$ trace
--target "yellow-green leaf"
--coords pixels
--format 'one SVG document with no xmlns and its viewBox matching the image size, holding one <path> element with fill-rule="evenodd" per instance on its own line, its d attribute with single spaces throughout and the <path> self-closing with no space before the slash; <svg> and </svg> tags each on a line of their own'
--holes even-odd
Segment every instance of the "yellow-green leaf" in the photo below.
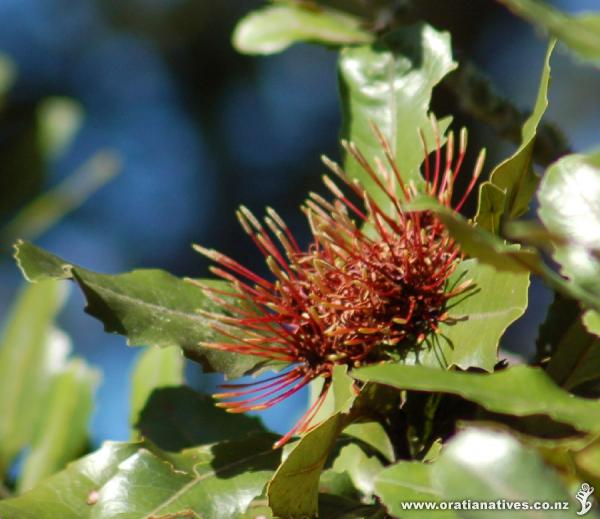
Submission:
<svg viewBox="0 0 600 519">
<path fill-rule="evenodd" d="M 530 201 L 536 190 L 539 180 L 533 169 L 533 153 L 537 128 L 548 105 L 548 100 L 547 96 L 550 78 L 550 58 L 556 41 L 551 41 L 548 48 L 542 71 L 537 98 L 531 115 L 523 125 L 521 145 L 513 155 L 504 161 L 493 170 L 488 181 L 481 184 L 479 192 L 479 200 L 477 214 L 475 218 L 477 224 L 490 231 L 499 234 L 502 220 L 516 218 L 528 212 Z"/>
<path fill-rule="evenodd" d="M 344 13 L 323 7 L 289 3 L 285 4 L 272 5 L 252 12 L 240 20 L 233 34 L 233 43 L 238 51 L 248 54 L 271 54 L 279 52 L 298 42 L 312 42 L 330 45 L 345 45 L 372 41 L 372 35 L 361 27 L 360 19 Z"/>
<path fill-rule="evenodd" d="M 417 24 L 396 29 L 371 45 L 342 49 L 339 62 L 340 83 L 343 105 L 343 137 L 354 142 L 373 166 L 376 157 L 383 158 L 383 152 L 371 127 L 371 123 L 376 124 L 390 144 L 392 151 L 404 180 L 421 182 L 420 166 L 424 158 L 424 153 L 419 136 L 419 130 L 424 130 L 429 151 L 436 146 L 429 118 L 429 106 L 433 87 L 446 75 L 456 67 L 451 54 L 450 35 L 425 24 Z M 349 175 L 360 180 L 382 204 L 385 199 L 368 176 L 352 158 L 348 157 L 345 163 L 345 169 Z M 450 118 L 438 122 L 442 134 L 450 123 Z"/>
</svg>

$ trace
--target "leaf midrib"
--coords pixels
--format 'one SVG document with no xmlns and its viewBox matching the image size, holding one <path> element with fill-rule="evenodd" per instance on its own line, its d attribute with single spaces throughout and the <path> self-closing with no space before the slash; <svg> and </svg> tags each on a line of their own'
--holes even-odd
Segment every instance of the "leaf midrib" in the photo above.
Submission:
<svg viewBox="0 0 600 519">
<path fill-rule="evenodd" d="M 168 506 L 174 502 L 180 497 L 187 493 L 194 486 L 210 477 L 216 476 L 218 474 L 248 462 L 273 453 L 271 448 L 267 450 L 259 452 L 248 457 L 237 460 L 231 463 L 217 468 L 196 477 L 182 487 L 169 498 L 160 504 L 142 518 L 143 519 L 153 519 L 164 507 Z M 198 463 L 194 468 L 199 465 L 202 463 Z"/>
</svg>

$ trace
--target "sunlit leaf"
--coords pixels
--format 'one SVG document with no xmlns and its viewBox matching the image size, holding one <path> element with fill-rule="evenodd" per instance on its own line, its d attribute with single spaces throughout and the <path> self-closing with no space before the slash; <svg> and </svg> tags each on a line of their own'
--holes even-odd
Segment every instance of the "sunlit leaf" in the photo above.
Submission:
<svg viewBox="0 0 600 519">
<path fill-rule="evenodd" d="M 229 519 L 243 513 L 253 499 L 261 493 L 279 460 L 280 452 L 272 450 L 273 436 L 253 436 L 242 442 L 225 442 L 209 446 L 190 449 L 175 457 L 165 458 L 158 452 L 151 452 L 143 448 L 120 464 L 117 473 L 99 490 L 98 501 L 94 506 L 94 517 L 112 517 L 119 516 L 124 518 L 159 517 L 186 513 L 190 516 L 208 519 Z"/>
<path fill-rule="evenodd" d="M 583 322 L 585 326 L 590 333 L 594 333 L 595 335 L 600 336 L 600 313 L 595 311 L 590 310 L 585 313 L 583 317 Z"/>
<path fill-rule="evenodd" d="M 272 449 L 273 435 L 251 436 L 242 442 L 225 442 L 189 449 L 176 454 L 165 453 L 148 444 L 106 444 L 101 450 L 74 463 L 66 470 L 42 482 L 39 486 L 17 498 L 0 501 L 0 516 L 12 519 L 86 519 L 160 517 L 201 517 L 205 519 L 228 519 L 242 515 L 253 499 L 261 494 L 267 481 L 279 462 L 280 453 Z"/>
<path fill-rule="evenodd" d="M 397 29 L 370 45 L 343 49 L 340 56 L 339 67 L 344 119 L 342 133 L 346 139 L 354 142 L 373 166 L 375 157 L 383 158 L 382 150 L 371 127 L 372 122 L 378 127 L 389 142 L 398 166 L 405 181 L 421 182 L 419 168 L 425 158 L 418 131 L 424 130 L 429 150 L 434 149 L 436 145 L 429 119 L 429 105 L 433 87 L 456 66 L 452 59 L 449 33 L 435 31 L 430 25 L 418 24 Z M 348 157 L 344 168 L 350 176 L 360 179 L 377 200 L 384 201 L 380 192 L 362 169 L 352 158 Z M 442 134 L 451 121 L 447 117 L 439 123 Z"/>
<path fill-rule="evenodd" d="M 393 445 L 388 435 L 382 425 L 377 422 L 363 422 L 351 424 L 344 429 L 344 434 L 357 439 L 363 442 L 376 450 L 387 460 L 391 462 L 395 460 L 395 454 Z"/>
<path fill-rule="evenodd" d="M 395 364 L 384 364 L 353 370 L 352 375 L 360 380 L 375 382 L 392 386 L 401 389 L 420 391 L 449 393 L 459 395 L 466 399 L 477 403 L 490 411 L 518 416 L 545 415 L 559 422 L 566 423 L 581 431 L 592 432 L 600 432 L 600 401 L 576 397 L 557 386 L 543 370 L 527 366 L 516 366 L 490 374 L 485 374 L 447 371 L 422 366 Z"/>
<path fill-rule="evenodd" d="M 349 411 L 357 395 L 354 385 L 354 379 L 348 375 L 348 368 L 344 365 L 336 365 L 333 369 L 331 380 L 331 384 L 324 401 L 315 417 L 315 422 L 323 420 L 337 413 Z M 310 402 L 312 403 L 317 399 L 321 392 L 323 385 L 324 378 L 318 378 L 311 383 L 311 395 Z"/>
<path fill-rule="evenodd" d="M 564 244 L 555 244 L 554 258 L 561 265 L 563 274 L 572 280 L 574 284 L 600 302 L 600 260 L 599 256 L 600 232 L 600 151 L 589 155 L 574 154 L 564 157 L 549 167 L 540 186 L 538 197 L 540 206 L 538 212 L 540 218 L 549 231 L 564 238 Z"/>
<path fill-rule="evenodd" d="M 18 487 L 19 493 L 28 490 L 46 477 L 64 468 L 67 463 L 82 453 L 87 445 L 89 421 L 94 407 L 94 396 L 100 377 L 99 372 L 89 368 L 82 359 L 73 359 L 53 379 L 44 401 L 44 407 L 36 424 L 36 431 L 29 451 L 24 461 L 22 470 L 19 476 Z"/>
<path fill-rule="evenodd" d="M 183 350 L 186 356 L 201 363 L 206 370 L 222 372 L 232 377 L 240 376 L 258 363 L 257 358 L 249 356 L 232 354 L 203 347 L 198 343 L 215 338 L 215 332 L 211 329 L 209 320 L 199 312 L 200 309 L 214 311 L 215 307 L 198 288 L 166 272 L 158 270 L 137 270 L 127 273 L 115 275 L 99 274 L 71 264 L 27 242 L 18 242 L 16 256 L 19 266 L 27 279 L 33 282 L 49 278 L 60 279 L 71 279 L 79 285 L 87 300 L 86 312 L 103 322 L 106 331 L 126 336 L 132 346 L 149 345 L 162 347 L 177 346 Z"/>
<path fill-rule="evenodd" d="M 269 505 L 275 515 L 292 519 L 316 516 L 318 509 L 318 489 L 320 476 L 332 448 L 346 421 L 345 415 L 341 412 L 333 415 L 304 436 L 291 451 L 285 460 L 280 466 L 268 486 L 268 495 Z"/>
<path fill-rule="evenodd" d="M 383 465 L 376 456 L 367 454 L 362 448 L 354 443 L 343 447 L 333 463 L 333 470 L 339 472 L 346 472 L 350 477 L 355 487 L 359 490 L 366 496 L 371 496 L 374 489 L 374 479 L 383 468 Z"/>
<path fill-rule="evenodd" d="M 442 206 L 433 199 L 422 197 L 410 203 L 409 208 L 415 210 L 426 210 L 434 212 L 444 224 L 452 236 L 459 244 L 462 252 L 469 256 L 477 259 L 482 263 L 493 266 L 497 271 L 518 273 L 531 272 L 542 275 L 546 271 L 540 255 L 535 249 L 518 248 L 520 247 L 508 244 L 497 236 L 481 227 L 473 225 L 459 214 Z"/>
<path fill-rule="evenodd" d="M 270 54 L 279 52 L 298 42 L 313 42 L 331 45 L 343 45 L 368 42 L 372 40 L 372 34 L 361 28 L 359 19 L 344 13 L 325 8 L 295 4 L 290 3 L 268 6 L 264 8 L 250 13 L 239 22 L 233 34 L 233 43 L 238 51 L 249 54 Z"/>
<path fill-rule="evenodd" d="M 455 365 L 462 368 L 477 367 L 491 372 L 498 360 L 497 355 L 499 341 L 510 324 L 523 315 L 527 306 L 529 282 L 529 275 L 525 273 L 497 272 L 493 267 L 482 264 L 472 259 L 461 262 L 449 280 L 452 287 L 468 280 L 472 282 L 472 287 L 464 293 L 460 294 L 448 302 L 450 321 L 440 323 L 439 340 L 435 344 L 441 347 L 444 357 L 444 365 L 449 366 Z"/>
<path fill-rule="evenodd" d="M 45 397 L 50 387 L 52 378 L 63 366 L 69 350 L 68 340 L 53 329 L 53 322 L 66 297 L 64 287 L 53 281 L 46 281 L 36 285 L 28 286 L 24 288 L 8 316 L 0 347 L 0 474 L 4 474 L 14 457 L 33 439 L 39 417 L 45 406 Z"/>
<path fill-rule="evenodd" d="M 597 488 L 598 484 L 600 484 L 600 441 L 596 440 L 581 449 L 577 449 L 573 456 L 573 459 L 577 467 L 585 476 L 587 481 Z"/>
<path fill-rule="evenodd" d="M 548 105 L 548 100 L 547 96 L 550 78 L 550 57 L 556 41 L 552 41 L 549 46 L 544 63 L 536 102 L 531 115 L 523 125 L 521 144 L 515 153 L 494 169 L 490 175 L 490 180 L 480 185 L 478 210 L 475 219 L 477 224 L 494 233 L 499 233 L 501 221 L 505 219 L 514 219 L 528 212 L 530 201 L 536 190 L 539 180 L 533 169 L 533 153 L 537 128 Z"/>
<path fill-rule="evenodd" d="M 443 498 L 433 486 L 431 465 L 425 463 L 401 461 L 388 467 L 378 474 L 374 482 L 376 494 L 390 513 L 397 517 L 402 517 L 408 519 L 433 519 L 437 518 L 450 519 L 460 517 L 456 512 L 447 510 L 408 509 L 407 505 L 414 503 L 439 503 Z"/>
<path fill-rule="evenodd" d="M 101 449 L 71 464 L 68 468 L 44 481 L 34 489 L 19 497 L 0 501 L 0 515 L 12 519 L 80 519 L 91 518 L 94 509 L 92 505 L 97 501 L 97 491 L 116 474 L 120 463 L 136 453 L 139 448 L 139 444 L 132 444 L 108 442 L 103 445 Z"/>
<path fill-rule="evenodd" d="M 572 510 L 557 510 L 541 513 L 534 510 L 526 510 L 522 504 L 534 501 L 552 503 L 567 503 L 571 509 L 578 509 L 572 496 L 564 487 L 557 474 L 544 464 L 541 458 L 534 450 L 524 447 L 511 435 L 495 431 L 472 428 L 461 433 L 451 440 L 432 469 L 436 490 L 448 500 L 459 501 L 470 501 L 471 510 L 460 509 L 460 517 L 478 519 L 492 519 L 506 514 L 519 519 L 529 519 L 534 517 L 548 516 L 567 519 L 573 517 Z M 505 501 L 513 510 L 500 511 L 499 501 Z M 487 509 L 483 509 L 482 501 L 486 502 Z"/>
</svg>

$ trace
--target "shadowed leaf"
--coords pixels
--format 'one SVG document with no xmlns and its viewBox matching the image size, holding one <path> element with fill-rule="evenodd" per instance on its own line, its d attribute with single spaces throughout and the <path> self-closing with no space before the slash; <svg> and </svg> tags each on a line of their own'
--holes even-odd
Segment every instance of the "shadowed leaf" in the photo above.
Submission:
<svg viewBox="0 0 600 519">
<path fill-rule="evenodd" d="M 232 414 L 216 407 L 211 397 L 198 393 L 187 387 L 166 387 L 157 389 L 152 393 L 141 414 L 137 427 L 141 434 L 162 449 L 170 451 L 174 451 L 200 444 L 209 443 L 226 440 L 239 440 L 250 434 L 265 431 L 258 418 L 240 414 Z"/>
<path fill-rule="evenodd" d="M 176 347 L 159 348 L 155 347 L 149 347 L 140 353 L 135 365 L 131 379 L 131 394 L 130 425 L 135 425 L 152 392 L 156 389 L 168 386 L 178 386 L 184 383 L 184 360 L 181 350 Z"/>
<path fill-rule="evenodd" d="M 255 357 L 233 354 L 203 347 L 198 343 L 215 338 L 215 333 L 210 327 L 210 321 L 198 311 L 215 311 L 215 305 L 207 299 L 201 290 L 166 272 L 158 270 L 137 270 L 123 274 L 112 275 L 96 273 L 71 264 L 27 242 L 19 242 L 16 247 L 16 259 L 26 278 L 34 282 L 47 278 L 71 279 L 79 285 L 87 300 L 86 312 L 104 323 L 106 331 L 126 335 L 131 346 L 150 345 L 162 347 L 177 346 L 183 350 L 186 356 L 202 364 L 205 370 L 222 372 L 231 377 L 239 377 L 256 365 L 259 360 Z"/>
</svg>

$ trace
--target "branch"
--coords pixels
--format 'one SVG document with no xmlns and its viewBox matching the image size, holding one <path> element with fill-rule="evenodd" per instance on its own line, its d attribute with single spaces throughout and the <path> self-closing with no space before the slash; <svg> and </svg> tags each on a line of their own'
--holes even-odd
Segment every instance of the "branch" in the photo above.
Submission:
<svg viewBox="0 0 600 519">
<path fill-rule="evenodd" d="M 501 136 L 516 144 L 521 144 L 521 128 L 529 114 L 518 109 L 498 93 L 487 76 L 470 61 L 466 60 L 461 62 L 459 68 L 445 79 L 443 85 L 456 97 L 459 108 L 467 114 L 489 125 Z M 564 135 L 554 124 L 543 123 L 538 126 L 534 152 L 534 161 L 543 166 L 547 166 L 561 157 L 572 152 Z"/>
</svg>

